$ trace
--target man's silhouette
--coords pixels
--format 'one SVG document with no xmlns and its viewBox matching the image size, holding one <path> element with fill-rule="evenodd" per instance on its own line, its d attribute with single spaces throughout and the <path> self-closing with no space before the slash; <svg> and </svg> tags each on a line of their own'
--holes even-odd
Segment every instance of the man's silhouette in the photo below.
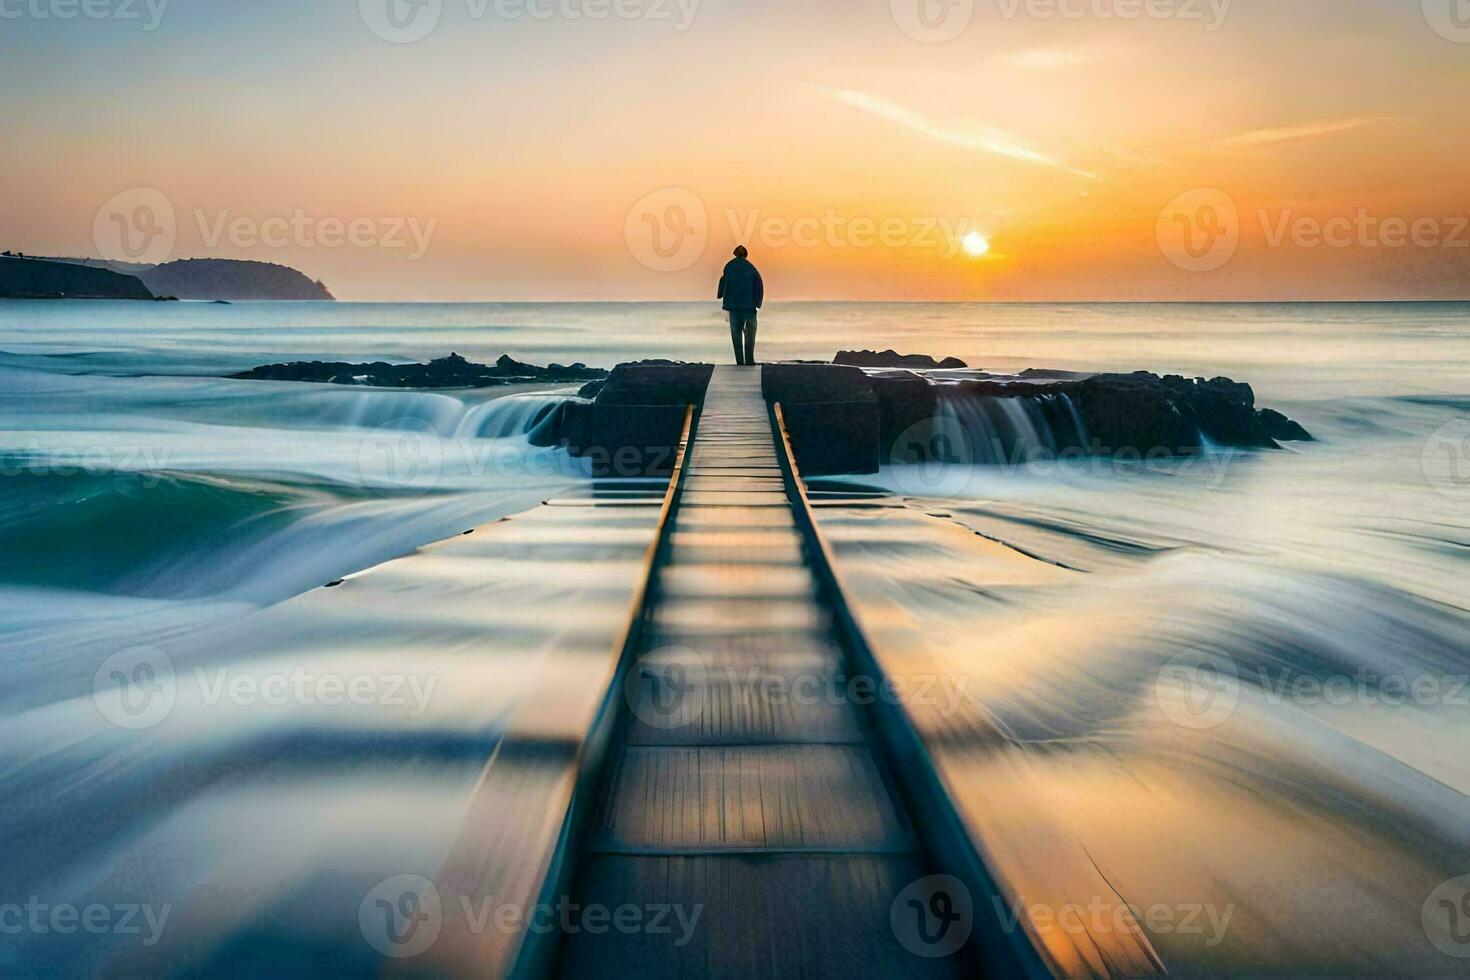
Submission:
<svg viewBox="0 0 1470 980">
<path fill-rule="evenodd" d="M 732 339 L 738 365 L 754 365 L 757 328 L 757 311 L 763 306 L 764 286 L 760 273 L 748 259 L 748 251 L 744 245 L 735 248 L 735 258 L 726 265 L 719 285 L 718 298 L 723 299 L 723 308 L 729 313 Z"/>
</svg>

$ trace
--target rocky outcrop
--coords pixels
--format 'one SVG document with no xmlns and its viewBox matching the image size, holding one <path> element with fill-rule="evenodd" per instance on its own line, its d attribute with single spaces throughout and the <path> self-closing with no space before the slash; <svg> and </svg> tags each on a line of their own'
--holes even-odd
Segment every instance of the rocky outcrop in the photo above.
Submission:
<svg viewBox="0 0 1470 980">
<path fill-rule="evenodd" d="M 1147 373 L 1078 375 L 1056 372 L 1061 378 L 1049 381 L 1047 372 L 1031 372 L 1026 381 L 987 379 L 942 382 L 908 371 L 863 372 L 853 368 L 774 364 L 766 368 L 766 397 L 784 404 L 800 464 L 807 475 L 871 472 L 893 455 L 895 445 L 912 433 L 931 431 L 933 419 L 962 419 L 957 405 L 1025 400 L 1027 423 L 1047 431 L 1055 451 L 1148 456 L 1197 454 L 1208 444 L 1238 448 L 1279 449 L 1279 441 L 1311 439 L 1307 431 L 1278 412 L 1257 409 L 1251 386 L 1226 378 L 1196 379 Z M 1008 451 L 1017 441 L 1001 421 L 990 433 L 972 432 L 973 439 L 998 439 Z M 967 458 L 980 459 L 987 455 L 976 452 Z"/>
<path fill-rule="evenodd" d="M 1301 441 L 1315 441 L 1313 436 L 1302 426 L 1279 412 L 1271 409 L 1262 409 L 1258 414 L 1261 422 L 1270 436 L 1280 442 Z"/>
<path fill-rule="evenodd" d="M 572 383 L 607 378 L 608 372 L 587 367 L 580 363 L 569 366 L 554 364 L 544 368 L 522 363 L 504 355 L 492 366 L 472 362 L 455 353 L 427 364 L 391 364 L 384 362 L 357 364 L 342 362 L 295 362 L 267 365 L 230 376 L 236 379 L 312 382 L 362 386 L 430 389 L 475 388 L 528 383 Z"/>
<path fill-rule="evenodd" d="M 335 299 L 325 285 L 288 266 L 256 261 L 217 259 L 184 259 L 151 268 L 137 275 L 155 293 L 190 300 L 227 300 L 330 301 Z"/>
<path fill-rule="evenodd" d="M 940 361 L 928 355 L 902 355 L 891 349 L 882 352 L 866 351 L 840 351 L 834 360 L 834 364 L 870 368 L 904 368 L 916 370 L 945 370 L 964 369 L 969 366 L 959 358 L 949 357 Z"/>
<path fill-rule="evenodd" d="M 137 277 L 102 268 L 0 255 L 0 298 L 29 298 L 155 300 L 155 295 Z"/>
<path fill-rule="evenodd" d="M 595 475 L 623 477 L 671 473 L 688 405 L 701 405 L 713 371 L 713 366 L 664 361 L 648 361 L 617 366 L 606 379 L 585 385 L 578 399 L 564 403 L 558 425 L 560 440 L 573 454 L 590 460 Z"/>
<path fill-rule="evenodd" d="M 768 403 L 780 403 L 796 457 L 804 473 L 821 474 L 870 472 L 876 469 L 880 445 L 880 431 L 886 429 L 882 405 L 867 375 L 856 367 L 818 365 L 774 364 L 763 368 L 763 388 Z M 911 375 L 918 384 L 928 384 L 921 379 Z"/>
</svg>

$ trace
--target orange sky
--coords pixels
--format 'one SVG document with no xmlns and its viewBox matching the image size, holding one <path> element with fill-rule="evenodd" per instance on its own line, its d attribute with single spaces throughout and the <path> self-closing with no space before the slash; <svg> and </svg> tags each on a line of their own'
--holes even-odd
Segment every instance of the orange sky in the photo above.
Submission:
<svg viewBox="0 0 1470 980">
<path fill-rule="evenodd" d="M 1470 39 L 1417 0 L 1154 0 L 1155 17 L 1144 0 L 879 0 L 622 0 L 639 16 L 588 19 L 606 0 L 427 0 L 437 20 L 423 39 L 398 44 L 375 35 L 373 6 L 405 0 L 203 5 L 174 0 L 150 32 L 136 22 L 20 17 L 0 32 L 0 99 L 9 131 L 0 163 L 2 244 L 38 254 L 117 252 L 104 204 L 135 214 L 136 187 L 159 191 L 172 211 L 173 257 L 218 256 L 285 262 L 327 282 L 342 299 L 705 299 L 731 246 L 746 238 L 777 299 L 987 299 L 1014 300 L 1470 298 L 1470 174 Z M 298 226 L 271 243 L 251 237 L 271 219 Z M 989 240 L 983 258 L 956 248 L 966 230 Z M 358 244 L 335 241 L 330 226 L 356 222 Z M 1333 243 L 1315 240 L 1314 223 L 1331 223 Z"/>
</svg>

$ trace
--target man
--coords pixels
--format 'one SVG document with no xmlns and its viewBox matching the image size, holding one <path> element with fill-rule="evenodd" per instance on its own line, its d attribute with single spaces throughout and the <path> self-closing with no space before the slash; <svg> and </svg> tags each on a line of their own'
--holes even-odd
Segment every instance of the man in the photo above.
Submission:
<svg viewBox="0 0 1470 980">
<path fill-rule="evenodd" d="M 742 366 L 755 366 L 755 349 L 757 329 L 757 311 L 763 306 L 764 286 L 760 273 L 748 259 L 748 249 L 742 245 L 734 250 L 735 258 L 727 264 L 719 284 L 718 298 L 723 300 L 723 309 L 729 313 L 732 339 L 737 363 Z"/>
</svg>

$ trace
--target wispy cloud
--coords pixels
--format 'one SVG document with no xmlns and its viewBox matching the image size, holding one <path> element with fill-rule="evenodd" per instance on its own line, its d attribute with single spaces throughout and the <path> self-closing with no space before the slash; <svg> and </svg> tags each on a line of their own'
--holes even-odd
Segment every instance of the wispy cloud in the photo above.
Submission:
<svg viewBox="0 0 1470 980">
<path fill-rule="evenodd" d="M 1358 117 L 1347 119 L 1324 121 L 1290 127 L 1264 129 L 1246 132 L 1215 142 L 1217 147 L 1229 149 L 1248 148 L 1302 140 L 1320 136 L 1350 131 L 1382 121 L 1384 117 Z"/>
<path fill-rule="evenodd" d="M 1075 168 L 1026 144 L 1021 138 L 997 128 L 986 126 L 959 129 L 942 126 L 907 108 L 859 91 L 818 87 L 820 92 L 838 102 L 919 133 L 934 140 L 967 149 L 1054 168 L 1091 180 L 1101 180 L 1097 174 Z"/>
</svg>

